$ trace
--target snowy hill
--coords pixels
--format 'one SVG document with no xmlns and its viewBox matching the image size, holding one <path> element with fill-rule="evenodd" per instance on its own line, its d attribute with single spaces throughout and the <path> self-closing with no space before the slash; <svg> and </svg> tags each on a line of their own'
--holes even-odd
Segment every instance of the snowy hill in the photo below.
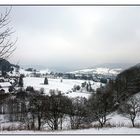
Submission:
<svg viewBox="0 0 140 140">
<path fill-rule="evenodd" d="M 42 75 L 45 74 L 50 74 L 52 72 L 48 69 L 40 70 L 35 71 L 37 72 L 32 71 L 28 71 L 22 68 L 20 68 L 19 71 L 20 74 L 24 74 L 26 76 L 32 76 L 34 72 L 35 73 Z"/>
<path fill-rule="evenodd" d="M 111 69 L 112 68 L 98 67 L 100 68 L 96 68 L 86 69 L 78 70 L 70 72 L 67 72 L 67 74 L 85 74 L 100 75 L 111 76 L 115 76 L 119 74 L 122 70 L 121 68 L 117 68 Z M 20 74 L 24 74 L 25 76 L 29 75 L 28 76 L 32 75 L 33 72 L 34 74 L 34 71 L 26 71 L 25 69 L 21 68 L 20 68 L 19 72 Z M 48 69 L 43 69 L 45 70 L 38 70 L 35 72 L 42 75 L 45 74 L 51 74 L 52 71 Z"/>
<path fill-rule="evenodd" d="M 52 89 L 59 90 L 63 92 L 61 93 L 65 93 L 66 96 L 71 97 L 79 97 L 77 96 L 81 97 L 90 98 L 88 97 L 92 94 L 86 91 L 82 90 L 82 88 L 78 91 L 73 92 L 72 89 L 74 86 L 75 85 L 80 85 L 84 82 L 86 81 L 84 80 L 76 80 L 68 79 L 64 79 L 63 82 L 60 82 L 60 79 L 54 79 L 48 78 L 49 84 L 47 85 L 42 84 L 44 83 L 44 78 L 38 77 L 39 78 L 35 77 L 25 77 L 24 80 L 24 88 L 27 88 L 28 86 L 32 86 L 35 88 L 33 89 L 40 90 L 42 87 L 47 95 L 48 93 L 49 95 L 49 91 Z M 99 82 L 95 82 L 91 81 L 91 85 L 94 90 L 96 91 L 96 89 L 100 87 L 101 83 Z"/>
<path fill-rule="evenodd" d="M 47 69 L 42 70 L 38 71 L 42 74 L 47 74 L 45 73 L 50 74 L 51 72 L 51 70 Z"/>
<path fill-rule="evenodd" d="M 116 68 L 112 69 L 108 68 L 103 67 L 105 68 L 100 68 L 86 69 L 79 70 L 71 72 L 68 73 L 77 74 L 95 74 L 108 75 L 115 75 L 119 74 L 122 70 L 121 68 Z"/>
</svg>

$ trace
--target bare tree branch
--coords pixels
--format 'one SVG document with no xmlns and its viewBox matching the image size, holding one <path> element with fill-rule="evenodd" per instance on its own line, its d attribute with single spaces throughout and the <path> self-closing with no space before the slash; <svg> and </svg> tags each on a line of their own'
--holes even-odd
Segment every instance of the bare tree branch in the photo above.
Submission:
<svg viewBox="0 0 140 140">
<path fill-rule="evenodd" d="M 11 22 L 9 18 L 9 17 L 12 7 L 10 9 L 6 9 L 5 12 L 0 14 L 0 59 L 5 59 L 9 57 L 15 50 L 16 49 L 15 45 L 17 41 L 18 40 L 13 41 L 11 40 L 11 36 L 14 32 L 12 27 L 8 27 L 10 26 L 9 23 Z"/>
</svg>

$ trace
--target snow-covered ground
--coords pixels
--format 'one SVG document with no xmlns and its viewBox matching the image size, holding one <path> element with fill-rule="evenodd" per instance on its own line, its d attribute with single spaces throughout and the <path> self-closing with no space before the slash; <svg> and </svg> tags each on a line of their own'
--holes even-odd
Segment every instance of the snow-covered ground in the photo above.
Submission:
<svg viewBox="0 0 140 140">
<path fill-rule="evenodd" d="M 102 134 L 140 134 L 140 129 L 138 128 L 130 128 L 122 127 L 120 128 L 103 128 L 97 129 L 93 128 L 87 129 L 75 130 L 59 131 L 0 131 L 0 134 L 47 134 L 45 135 L 49 134 L 54 135 L 61 134 L 70 135 L 70 134 L 72 135 L 81 134 L 79 135 L 84 134 L 95 134 L 93 135 Z"/>
<path fill-rule="evenodd" d="M 74 85 L 80 85 L 81 87 L 81 83 L 85 82 L 85 80 L 75 80 L 67 79 L 63 79 L 63 82 L 60 82 L 61 79 L 49 79 L 48 77 L 48 83 L 50 84 L 46 85 L 42 84 L 44 83 L 44 78 L 29 77 L 25 77 L 24 80 L 24 87 L 31 86 L 35 88 L 33 89 L 40 90 L 42 88 L 44 88 L 46 94 L 48 94 L 50 89 L 54 89 L 55 90 L 57 89 L 63 92 L 64 93 L 69 93 L 65 95 L 68 95 L 66 96 L 73 97 L 78 97 L 76 96 L 84 97 L 88 98 L 91 94 L 92 93 L 88 93 L 83 91 L 72 92 L 72 89 Z M 91 81 L 92 87 L 95 91 L 99 86 L 100 88 L 100 82 L 95 82 Z"/>
<path fill-rule="evenodd" d="M 118 112 L 114 112 L 110 114 L 107 116 L 108 122 L 107 120 L 107 125 L 108 123 L 112 125 L 112 126 L 121 127 L 125 126 L 126 127 L 132 127 L 132 125 L 131 120 L 127 118 L 122 115 L 117 113 Z M 140 116 L 138 117 L 136 117 L 135 122 L 135 124 L 140 124 Z M 99 122 L 93 122 L 92 125 L 97 125 L 98 124 L 99 126 Z"/>
<path fill-rule="evenodd" d="M 37 131 L 29 131 L 25 130 L 19 131 L 0 131 L 0 134 L 53 134 L 51 135 L 60 134 L 140 134 L 140 128 L 132 128 L 132 125 L 130 120 L 118 114 L 116 113 L 118 112 L 115 112 L 111 114 L 106 118 L 111 118 L 109 119 L 111 120 L 107 121 L 113 125 L 116 125 L 116 127 L 108 128 L 110 127 L 106 128 L 92 128 L 86 129 L 70 130 L 63 130 L 53 131 L 46 129 L 47 130 Z M 16 126 L 18 126 L 18 124 L 20 125 L 20 123 L 13 123 L 13 124 L 9 122 L 5 123 L 0 125 L 3 126 L 13 126 L 11 125 Z M 140 120 L 138 117 L 136 120 L 136 124 L 138 122 L 140 122 Z M 93 126 L 95 124 L 97 124 L 97 122 L 93 122 Z M 2 119 L 2 115 L 0 118 Z M 67 124 L 66 125 L 67 127 Z"/>
</svg>

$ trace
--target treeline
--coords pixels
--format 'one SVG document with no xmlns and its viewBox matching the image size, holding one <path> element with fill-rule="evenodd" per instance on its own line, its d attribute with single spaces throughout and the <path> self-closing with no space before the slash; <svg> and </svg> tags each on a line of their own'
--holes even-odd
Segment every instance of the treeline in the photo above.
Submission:
<svg viewBox="0 0 140 140">
<path fill-rule="evenodd" d="M 54 90 L 50 90 L 49 94 L 47 95 L 46 96 L 42 90 L 38 91 L 36 91 L 31 87 L 29 87 L 25 90 L 21 90 L 14 94 L 0 94 L 0 113 L 7 116 L 8 120 L 11 122 L 22 122 L 25 127 L 25 129 L 32 130 L 41 130 L 45 127 L 47 127 L 52 130 L 58 130 L 63 129 L 63 124 L 67 122 L 70 127 L 70 129 L 75 129 L 91 127 L 91 123 L 94 121 L 99 121 L 99 122 L 102 128 L 103 127 L 107 120 L 106 118 L 107 114 L 111 112 L 112 111 L 112 107 L 113 101 L 111 98 L 110 93 L 101 94 L 100 91 L 97 91 L 97 94 L 92 94 L 90 99 L 82 98 L 83 97 L 71 98 L 65 96 L 60 92 L 62 91 Z"/>
<path fill-rule="evenodd" d="M 45 95 L 43 90 L 37 91 L 34 90 L 33 87 L 29 87 L 25 90 L 22 89 L 16 93 L 12 94 L 0 94 L 0 114 L 6 117 L 9 122 L 19 122 L 22 124 L 23 130 L 41 130 L 45 129 L 54 130 L 59 130 L 66 129 L 66 127 L 70 129 L 77 129 L 95 127 L 91 124 L 95 121 L 99 123 L 98 127 L 104 127 L 108 125 L 108 119 L 109 121 L 108 115 L 112 112 L 116 110 L 124 116 L 128 118 L 132 122 L 132 126 L 135 127 L 135 120 L 139 113 L 140 109 L 139 100 L 131 98 L 125 102 L 117 103 L 117 100 L 115 92 L 113 88 L 113 84 L 109 83 L 107 86 L 97 89 L 96 93 L 90 95 L 92 96 L 88 99 L 81 97 L 74 98 L 70 98 L 61 93 L 61 91 L 55 90 L 50 90 L 49 94 Z M 67 124 L 69 126 L 64 126 Z"/>
<path fill-rule="evenodd" d="M 125 100 L 125 98 L 128 98 L 136 93 L 140 91 L 140 66 L 136 66 L 138 65 L 135 66 L 130 68 L 124 71 L 117 76 L 115 83 L 115 87 L 116 93 L 118 97 L 118 100 L 122 99 Z"/>
<path fill-rule="evenodd" d="M 33 91 L 28 92 L 26 91 L 20 91 L 15 94 L 16 95 L 4 94 L 0 94 L 0 113 L 7 116 L 8 120 L 11 122 L 22 122 L 25 127 L 25 129 L 32 130 L 42 130 L 45 125 L 50 129 L 53 130 L 63 129 L 63 123 L 66 117 L 68 119 L 71 127 L 71 129 L 76 129 L 80 128 L 82 124 L 86 123 L 86 119 L 87 115 L 85 110 L 86 108 L 85 107 L 87 103 L 87 99 L 78 97 L 78 98 L 71 99 L 66 96 L 62 95 L 60 91 L 50 90 L 50 95 L 44 95 L 39 92 Z"/>
</svg>

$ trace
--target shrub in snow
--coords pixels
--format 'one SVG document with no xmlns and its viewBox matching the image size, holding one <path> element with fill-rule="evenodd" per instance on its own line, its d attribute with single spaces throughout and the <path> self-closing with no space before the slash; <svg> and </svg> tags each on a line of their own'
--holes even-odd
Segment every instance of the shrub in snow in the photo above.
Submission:
<svg viewBox="0 0 140 140">
<path fill-rule="evenodd" d="M 51 89 L 49 91 L 50 95 L 54 95 L 55 94 L 55 90 Z"/>
<path fill-rule="evenodd" d="M 81 84 L 81 87 L 84 88 L 85 87 L 87 83 L 85 82 Z"/>
<path fill-rule="evenodd" d="M 10 91 L 8 92 L 13 92 L 14 91 L 14 87 L 12 86 L 10 86 L 8 90 Z"/>
<path fill-rule="evenodd" d="M 33 92 L 34 90 L 35 89 L 31 86 L 29 86 L 26 88 L 26 92 L 27 91 Z"/>
<path fill-rule="evenodd" d="M 40 88 L 40 94 L 46 94 L 44 92 L 44 88 Z"/>
<path fill-rule="evenodd" d="M 52 89 L 51 88 L 49 92 L 51 96 L 54 95 L 62 95 L 62 92 L 60 90 L 56 89 L 57 90 Z"/>
<path fill-rule="evenodd" d="M 72 88 L 73 92 L 77 92 L 75 91 L 80 90 L 80 86 L 78 85 L 74 85 L 73 90 Z"/>
<path fill-rule="evenodd" d="M 60 82 L 63 82 L 63 79 L 61 78 Z"/>
<path fill-rule="evenodd" d="M 77 84 L 76 90 L 80 90 L 80 86 L 78 85 Z"/>
</svg>

